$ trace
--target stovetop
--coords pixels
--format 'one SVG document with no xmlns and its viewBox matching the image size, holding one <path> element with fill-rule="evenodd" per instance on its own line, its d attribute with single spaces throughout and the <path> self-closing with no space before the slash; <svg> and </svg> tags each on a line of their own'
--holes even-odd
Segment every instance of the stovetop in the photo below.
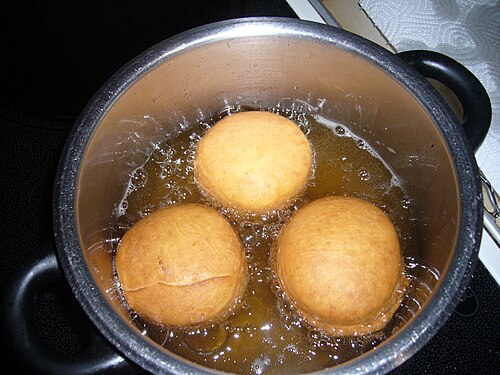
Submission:
<svg viewBox="0 0 500 375">
<path fill-rule="evenodd" d="M 0 88 L 0 224 L 0 291 L 14 273 L 40 251 L 41 245 L 52 238 L 52 192 L 57 165 L 63 146 L 74 121 L 94 92 L 120 67 L 145 49 L 166 38 L 193 27 L 222 19 L 249 16 L 274 16 L 297 17 L 285 0 L 190 2 L 176 1 L 88 0 L 76 3 L 61 1 L 31 3 L 20 1 L 2 12 L 1 32 L 4 52 L 0 64 L 3 73 Z M 457 374 L 494 374 L 500 369 L 500 340 L 499 329 L 500 315 L 499 286 L 479 261 L 472 280 L 463 301 L 442 328 L 428 344 L 404 364 L 394 370 L 392 374 L 452 373 Z M 67 284 L 63 282 L 44 289 L 35 297 L 33 311 L 34 325 L 47 349 L 66 356 L 68 360 L 88 344 L 89 331 L 96 330 L 79 307 Z M 16 352 L 7 354 L 11 370 L 26 370 L 36 374 L 37 369 L 19 360 Z M 9 344 L 3 340 L 4 350 L 9 350 Z M 133 364 L 131 370 L 140 372 Z"/>
</svg>

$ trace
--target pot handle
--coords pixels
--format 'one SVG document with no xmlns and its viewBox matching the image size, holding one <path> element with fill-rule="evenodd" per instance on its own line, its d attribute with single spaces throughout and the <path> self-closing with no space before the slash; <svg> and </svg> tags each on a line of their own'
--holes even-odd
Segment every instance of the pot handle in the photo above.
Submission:
<svg viewBox="0 0 500 375">
<path fill-rule="evenodd" d="M 414 67 L 423 77 L 435 79 L 450 89 L 457 97 L 462 105 L 463 115 L 461 122 L 468 140 L 476 153 L 487 135 L 491 121 L 492 111 L 490 99 L 485 89 L 479 80 L 465 67 L 451 58 L 436 52 L 423 50 L 413 50 L 395 54 Z M 480 171 L 483 194 L 484 218 L 484 227 L 498 247 L 500 247 L 500 212 L 498 195 L 484 174 Z"/>
<path fill-rule="evenodd" d="M 478 150 L 485 138 L 489 129 L 492 114 L 491 103 L 488 95 L 485 89 L 479 80 L 465 67 L 455 60 L 445 55 L 433 51 L 421 50 L 412 50 L 395 54 L 398 56 L 416 69 L 423 77 L 434 79 L 440 82 L 450 89 L 458 97 L 463 109 L 463 117 L 460 122 L 465 131 L 466 136 L 475 153 Z"/>
<path fill-rule="evenodd" d="M 113 350 L 111 346 L 89 322 L 88 324 L 93 328 L 88 346 L 78 353 L 66 357 L 62 354 L 46 349 L 34 323 L 33 310 L 33 301 L 35 297 L 44 288 L 52 284 L 64 282 L 57 260 L 53 240 L 48 240 L 35 253 L 35 258 L 31 260 L 14 274 L 6 283 L 0 306 L 3 315 L 2 324 L 2 331 L 13 354 L 24 366 L 38 373 L 55 374 L 91 374 L 128 373 L 138 373 L 132 371 L 132 366 L 121 356 Z"/>
</svg>

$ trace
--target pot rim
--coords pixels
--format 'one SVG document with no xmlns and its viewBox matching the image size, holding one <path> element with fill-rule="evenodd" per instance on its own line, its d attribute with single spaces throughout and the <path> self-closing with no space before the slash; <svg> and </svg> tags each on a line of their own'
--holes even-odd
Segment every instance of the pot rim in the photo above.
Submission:
<svg viewBox="0 0 500 375">
<path fill-rule="evenodd" d="M 399 366 L 425 345 L 441 327 L 451 314 L 468 284 L 476 263 L 482 230 L 482 207 L 479 171 L 472 151 L 457 120 L 442 98 L 427 81 L 396 56 L 379 46 L 347 31 L 309 21 L 276 17 L 254 17 L 221 21 L 192 29 L 160 42 L 136 57 L 111 77 L 92 98 L 79 116 L 69 136 L 60 160 L 54 188 L 53 215 L 56 245 L 61 266 L 74 294 L 85 312 L 100 331 L 117 350 L 143 368 L 154 373 L 167 371 L 176 374 L 197 371 L 201 373 L 220 373 L 192 363 L 164 350 L 157 344 L 141 335 L 127 324 L 110 305 L 101 293 L 90 272 L 80 245 L 76 219 L 76 195 L 80 165 L 88 143 L 103 117 L 128 87 L 150 70 L 173 56 L 203 45 L 230 38 L 253 36 L 280 36 L 304 39 L 351 51 L 381 68 L 407 88 L 424 107 L 441 130 L 455 164 L 461 206 L 460 225 L 455 252 L 435 291 L 424 309 L 404 328 L 373 350 L 340 365 L 324 370 L 318 373 L 341 372 L 347 374 L 372 373 L 385 373 Z"/>
</svg>

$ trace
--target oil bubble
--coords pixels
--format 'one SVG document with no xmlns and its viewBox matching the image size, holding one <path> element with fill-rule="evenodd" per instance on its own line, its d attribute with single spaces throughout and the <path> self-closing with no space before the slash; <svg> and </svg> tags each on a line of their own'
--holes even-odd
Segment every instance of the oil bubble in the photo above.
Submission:
<svg viewBox="0 0 500 375">
<path fill-rule="evenodd" d="M 204 353 L 208 354 L 213 352 L 219 349 L 226 342 L 227 336 L 226 329 L 221 325 L 215 325 L 208 328 L 189 331 L 185 337 L 185 341 L 188 346 L 194 350 L 200 353 Z"/>
<path fill-rule="evenodd" d="M 369 172 L 366 170 L 364 169 L 362 169 L 358 171 L 358 175 L 361 181 L 366 181 L 370 180 L 371 176 Z"/>
<path fill-rule="evenodd" d="M 136 189 L 143 188 L 146 184 L 148 180 L 148 173 L 143 169 L 145 168 L 140 167 L 135 170 L 132 174 L 131 178 L 131 182 L 132 186 Z"/>
</svg>

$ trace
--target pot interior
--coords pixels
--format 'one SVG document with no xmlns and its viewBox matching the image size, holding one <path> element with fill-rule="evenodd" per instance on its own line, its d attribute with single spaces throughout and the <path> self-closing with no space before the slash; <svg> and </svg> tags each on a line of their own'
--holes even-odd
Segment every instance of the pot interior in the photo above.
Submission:
<svg viewBox="0 0 500 375">
<path fill-rule="evenodd" d="M 368 143 L 396 174 L 410 199 L 418 245 L 416 259 L 437 275 L 444 275 L 455 252 L 461 211 L 455 165 L 441 130 L 424 106 L 407 87 L 410 80 L 403 82 L 390 75 L 391 66 L 399 64 L 384 54 L 370 58 L 356 52 L 364 44 L 352 45 L 352 40 L 318 38 L 306 32 L 281 34 L 272 28 L 260 33 L 221 34 L 192 44 L 175 41 L 156 48 L 165 50 L 153 64 L 148 59 L 148 54 L 140 56 L 135 66 L 146 66 L 138 74 L 130 67 L 118 81 L 116 92 L 111 93 L 111 100 L 101 100 L 102 108 L 95 121 L 95 129 L 90 137 L 81 162 L 76 190 L 76 222 L 83 255 L 97 285 L 108 302 L 132 329 L 137 331 L 117 294 L 111 254 L 117 243 L 113 242 L 120 202 L 125 195 L 132 172 L 144 164 L 156 145 L 192 124 L 213 117 L 225 107 L 248 106 L 254 108 L 290 107 L 296 111 L 307 110 L 344 125 Z M 439 283 L 439 278 L 421 274 L 425 288 L 416 288 L 413 298 L 423 310 Z"/>
</svg>

